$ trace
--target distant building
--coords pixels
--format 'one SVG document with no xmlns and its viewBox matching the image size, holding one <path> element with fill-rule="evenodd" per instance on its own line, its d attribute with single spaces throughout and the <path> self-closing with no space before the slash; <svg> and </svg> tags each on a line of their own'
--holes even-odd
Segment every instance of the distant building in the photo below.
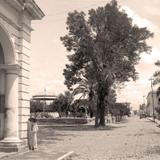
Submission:
<svg viewBox="0 0 160 160">
<path fill-rule="evenodd" d="M 145 104 L 141 104 L 139 107 L 139 112 L 140 118 L 144 118 L 144 115 L 146 115 L 146 108 Z"/>
<path fill-rule="evenodd" d="M 152 91 L 154 92 L 149 92 L 147 98 L 147 104 L 145 108 L 145 111 L 148 116 L 153 116 L 154 113 L 156 117 L 157 115 L 156 108 L 160 107 L 160 95 L 158 96 L 156 91 Z"/>
</svg>

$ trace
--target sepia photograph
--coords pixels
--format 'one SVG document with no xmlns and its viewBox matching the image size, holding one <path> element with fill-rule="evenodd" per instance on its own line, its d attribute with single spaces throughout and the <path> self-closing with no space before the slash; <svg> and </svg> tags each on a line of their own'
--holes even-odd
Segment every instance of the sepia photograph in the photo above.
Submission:
<svg viewBox="0 0 160 160">
<path fill-rule="evenodd" d="M 0 0 L 0 160 L 160 160 L 160 0 L 55 0 Z"/>
</svg>

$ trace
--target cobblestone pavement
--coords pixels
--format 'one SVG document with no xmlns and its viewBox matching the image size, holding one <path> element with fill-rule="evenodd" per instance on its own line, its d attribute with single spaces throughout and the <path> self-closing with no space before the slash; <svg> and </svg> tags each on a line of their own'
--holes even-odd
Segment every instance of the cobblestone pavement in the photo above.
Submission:
<svg viewBox="0 0 160 160">
<path fill-rule="evenodd" d="M 73 151 L 77 154 L 73 158 L 73 160 L 160 160 L 160 128 L 156 127 L 156 124 L 145 119 L 141 119 L 141 120 L 137 117 L 132 117 L 127 120 L 121 123 L 117 124 L 112 124 L 102 129 L 94 129 L 93 125 L 73 126 L 60 126 L 46 127 L 40 128 L 39 135 L 39 147 L 38 151 L 34 151 L 26 153 L 14 155 L 14 156 L 2 159 L 0 160 L 55 160 L 55 157 L 69 151 Z"/>
</svg>

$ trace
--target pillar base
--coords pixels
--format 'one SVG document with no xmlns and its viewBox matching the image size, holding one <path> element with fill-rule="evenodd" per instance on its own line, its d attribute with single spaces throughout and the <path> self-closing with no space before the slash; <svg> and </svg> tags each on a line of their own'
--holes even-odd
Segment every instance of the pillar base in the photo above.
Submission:
<svg viewBox="0 0 160 160">
<path fill-rule="evenodd" d="M 22 142 L 17 138 L 6 138 L 0 141 L 0 152 L 17 152 L 21 149 L 22 145 Z"/>
</svg>

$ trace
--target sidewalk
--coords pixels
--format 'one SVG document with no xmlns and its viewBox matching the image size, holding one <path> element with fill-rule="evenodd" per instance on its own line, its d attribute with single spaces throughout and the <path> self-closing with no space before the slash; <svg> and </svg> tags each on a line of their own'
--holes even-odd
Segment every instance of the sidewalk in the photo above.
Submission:
<svg viewBox="0 0 160 160">
<path fill-rule="evenodd" d="M 40 150 L 32 151 L 21 152 L 7 153 L 1 152 L 0 155 L 0 159 L 3 160 L 11 160 L 9 159 L 16 160 L 70 160 L 71 158 L 74 154 L 74 152 L 73 151 L 67 152 L 51 152 L 51 151 L 48 147 L 48 151 L 44 150 L 45 151 Z"/>
<path fill-rule="evenodd" d="M 2 158 L 10 156 L 16 154 L 15 152 L 12 153 L 0 152 L 0 159 L 2 159 Z"/>
<path fill-rule="evenodd" d="M 76 141 L 77 139 L 79 144 L 80 142 L 78 137 L 78 135 L 83 133 L 86 132 L 86 133 L 91 131 L 95 132 L 99 132 L 99 129 L 95 129 L 94 126 L 94 119 L 90 119 L 88 123 L 86 124 L 81 125 L 69 124 L 61 125 L 63 124 L 55 124 L 51 126 L 45 125 L 39 126 L 40 129 L 38 135 L 38 150 L 32 151 L 26 149 L 19 152 L 8 153 L 0 152 L 0 160 L 10 160 L 12 157 L 12 160 L 70 160 L 71 158 L 69 157 L 73 156 L 77 153 L 71 150 L 75 150 L 75 147 L 66 147 L 73 142 L 70 140 L 76 138 Z M 116 124 L 107 124 L 108 128 L 112 127 Z M 80 144 L 83 145 L 83 144 L 84 143 Z M 79 147 L 78 145 L 77 148 Z"/>
<path fill-rule="evenodd" d="M 91 123 L 87 125 L 69 126 L 52 126 L 40 127 L 38 138 L 39 139 L 37 151 L 30 151 L 26 153 L 22 154 L 18 154 L 7 158 L 1 158 L 1 160 L 64 160 L 59 158 L 61 156 L 65 158 L 64 154 L 68 154 L 72 150 L 76 155 L 72 156 L 74 160 L 136 160 L 156 160 L 160 159 L 160 128 L 156 127 L 155 124 L 146 119 L 139 119 L 139 117 L 130 117 L 124 121 L 120 123 L 113 124 L 109 124 L 102 128 L 95 128 Z M 71 158 L 67 159 L 71 160 Z"/>
<path fill-rule="evenodd" d="M 160 120 L 156 119 L 153 119 L 153 117 L 147 117 L 147 119 L 155 123 L 159 126 L 160 126 Z"/>
<path fill-rule="evenodd" d="M 51 145 L 52 139 L 56 139 L 57 138 L 48 134 L 51 134 L 50 130 L 46 135 L 45 131 L 40 132 L 38 135 L 39 139 L 38 137 L 38 150 L 34 151 L 31 151 L 26 148 L 18 152 L 7 153 L 5 152 L 0 152 L 0 160 L 8 160 L 12 155 L 12 159 L 15 160 L 30 160 L 34 159 L 41 160 L 39 159 L 45 156 L 45 159 L 60 160 L 67 160 L 68 156 L 69 158 L 76 153 L 70 150 L 62 151 L 63 152 L 59 151 L 48 151 L 52 148 L 49 148 L 50 143 Z M 46 131 L 47 130 L 59 128 L 72 128 L 70 127 L 76 128 L 80 126 L 92 125 L 94 122 L 94 118 L 88 118 L 88 123 L 86 124 L 60 124 L 54 123 L 51 125 L 39 125 L 40 128 L 44 128 L 42 129 L 43 131 L 46 127 Z M 49 142 L 48 143 L 48 144 L 45 143 Z"/>
</svg>

